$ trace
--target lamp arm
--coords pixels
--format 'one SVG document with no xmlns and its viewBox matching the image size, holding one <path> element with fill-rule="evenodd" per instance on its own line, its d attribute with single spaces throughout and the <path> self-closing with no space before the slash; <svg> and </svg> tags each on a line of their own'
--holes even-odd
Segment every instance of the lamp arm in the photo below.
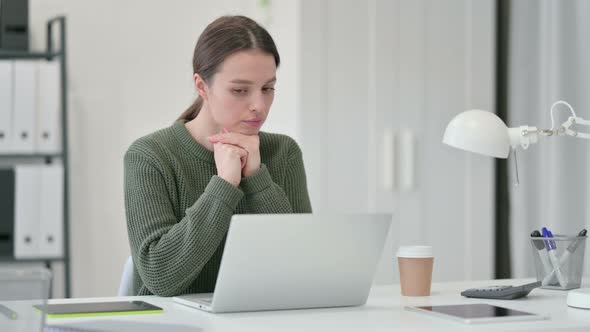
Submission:
<svg viewBox="0 0 590 332">
<path fill-rule="evenodd" d="M 537 127 L 523 126 L 511 128 L 508 128 L 511 148 L 519 147 L 526 149 L 532 144 L 536 144 L 541 137 L 554 136 L 568 136 L 586 139 L 590 139 L 590 133 L 580 132 L 573 127 L 582 125 L 590 127 L 590 120 L 586 120 L 582 118 L 571 116 L 559 128 L 554 130 L 550 129 L 538 129 Z"/>
<path fill-rule="evenodd" d="M 590 126 L 590 121 L 579 117 L 575 117 L 571 116 L 573 117 L 569 117 L 567 121 L 563 123 L 557 131 L 557 135 L 562 136 L 568 136 L 582 138 L 586 139 L 590 139 L 590 134 L 577 131 L 577 130 L 572 129 L 573 126 L 578 125 Z"/>
</svg>

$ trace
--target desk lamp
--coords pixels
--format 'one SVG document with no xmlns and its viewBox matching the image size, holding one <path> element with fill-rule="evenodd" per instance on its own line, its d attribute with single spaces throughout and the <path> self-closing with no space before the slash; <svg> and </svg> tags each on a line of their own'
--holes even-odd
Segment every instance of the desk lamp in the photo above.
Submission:
<svg viewBox="0 0 590 332">
<path fill-rule="evenodd" d="M 551 121 L 551 129 L 540 129 L 536 127 L 522 126 L 510 128 L 497 116 L 493 113 L 481 110 L 469 110 L 456 115 L 449 123 L 444 134 L 443 143 L 456 148 L 493 157 L 506 159 L 512 150 L 514 157 L 514 163 L 516 170 L 516 185 L 519 184 L 516 154 L 517 148 L 527 149 L 531 144 L 535 144 L 542 138 L 554 136 L 567 136 L 590 139 L 590 134 L 577 131 L 575 125 L 583 125 L 590 126 L 590 121 L 577 117 L 571 105 L 564 101 L 558 101 L 552 104 L 550 111 Z M 568 305 L 580 308 L 590 309 L 590 288 L 569 291 L 567 301 Z M 558 127 L 555 126 L 554 111 L 557 105 L 564 105 L 571 111 L 571 116 Z"/>
</svg>

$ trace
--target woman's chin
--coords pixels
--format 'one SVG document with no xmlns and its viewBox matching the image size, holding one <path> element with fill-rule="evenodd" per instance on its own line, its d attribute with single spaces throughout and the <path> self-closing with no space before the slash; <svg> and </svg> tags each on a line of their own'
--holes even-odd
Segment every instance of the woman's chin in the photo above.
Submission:
<svg viewBox="0 0 590 332">
<path fill-rule="evenodd" d="M 247 130 L 243 130 L 241 133 L 245 135 L 258 135 L 260 130 L 258 129 L 249 129 Z"/>
<path fill-rule="evenodd" d="M 240 126 L 240 128 L 235 130 L 235 131 L 244 135 L 258 135 L 259 131 L 260 131 L 260 127 L 244 126 Z"/>
</svg>

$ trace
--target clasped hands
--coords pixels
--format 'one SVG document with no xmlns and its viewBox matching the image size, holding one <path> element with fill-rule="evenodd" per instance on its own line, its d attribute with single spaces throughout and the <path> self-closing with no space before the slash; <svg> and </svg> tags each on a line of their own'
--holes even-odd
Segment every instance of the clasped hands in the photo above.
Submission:
<svg viewBox="0 0 590 332">
<path fill-rule="evenodd" d="M 246 135 L 229 131 L 225 128 L 218 134 L 208 137 L 208 141 L 213 144 L 214 157 L 217 169 L 218 176 L 237 187 L 241 180 L 242 176 L 246 177 L 250 176 L 260 169 L 261 160 L 259 149 L 259 135 Z"/>
</svg>

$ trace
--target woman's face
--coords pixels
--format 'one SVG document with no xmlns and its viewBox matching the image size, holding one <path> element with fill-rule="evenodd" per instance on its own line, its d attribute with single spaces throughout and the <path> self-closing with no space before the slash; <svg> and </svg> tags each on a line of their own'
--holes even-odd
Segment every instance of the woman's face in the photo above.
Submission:
<svg viewBox="0 0 590 332">
<path fill-rule="evenodd" d="M 195 81 L 199 92 L 207 104 L 208 109 L 214 122 L 220 129 L 225 128 L 232 132 L 236 132 L 248 135 L 256 135 L 267 117 L 274 98 L 274 88 L 276 81 L 276 64 L 273 56 L 258 50 L 250 50 L 235 53 L 226 58 L 209 84 L 199 84 L 200 78 L 195 74 Z"/>
</svg>

